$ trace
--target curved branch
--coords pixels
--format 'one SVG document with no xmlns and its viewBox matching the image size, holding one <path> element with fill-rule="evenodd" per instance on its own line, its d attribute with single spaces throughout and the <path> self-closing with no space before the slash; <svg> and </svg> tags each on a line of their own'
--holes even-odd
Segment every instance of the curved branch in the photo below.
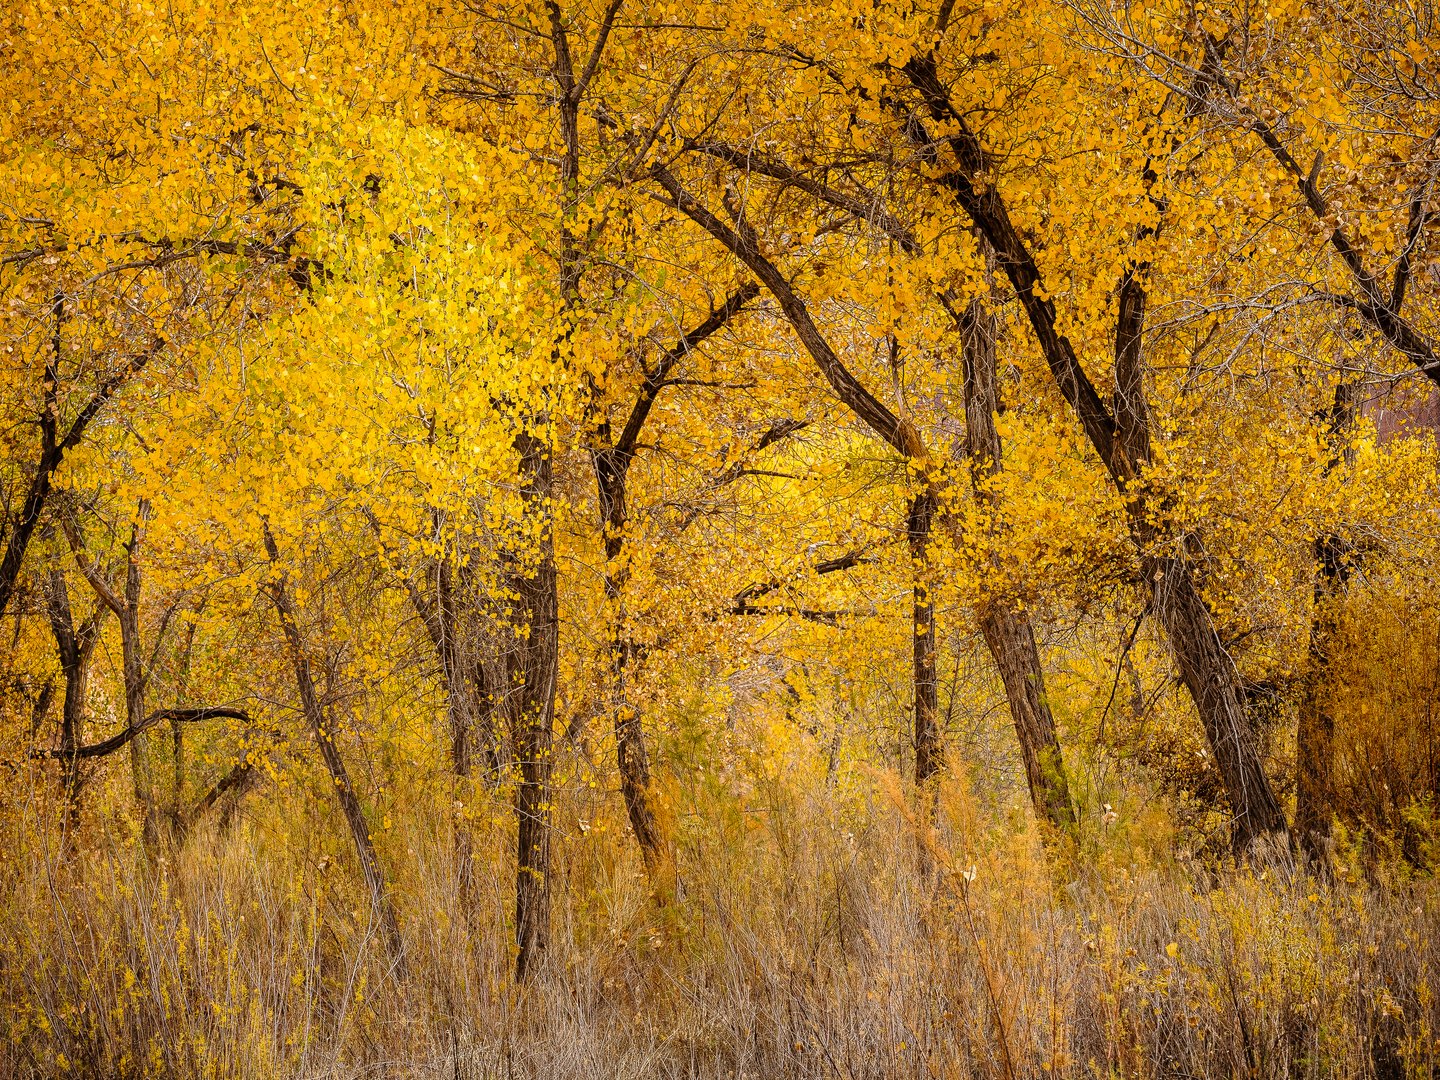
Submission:
<svg viewBox="0 0 1440 1080">
<path fill-rule="evenodd" d="M 84 759 L 104 757 L 122 748 L 138 735 L 165 721 L 182 722 L 195 722 L 216 718 L 230 718 L 250 722 L 251 716 L 244 710 L 222 706 L 181 709 L 162 709 L 150 714 L 138 725 L 124 729 L 115 735 L 98 743 L 80 747 L 70 752 L 60 749 L 33 749 L 30 757 L 41 759 Z"/>
</svg>

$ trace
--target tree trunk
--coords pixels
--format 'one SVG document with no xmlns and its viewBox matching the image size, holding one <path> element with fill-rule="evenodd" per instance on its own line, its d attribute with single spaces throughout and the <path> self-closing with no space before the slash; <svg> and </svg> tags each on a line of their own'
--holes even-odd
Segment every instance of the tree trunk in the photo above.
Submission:
<svg viewBox="0 0 1440 1080">
<path fill-rule="evenodd" d="M 469 658 L 462 644 L 453 574 L 447 553 L 442 553 L 436 562 L 434 596 L 407 579 L 406 583 L 413 604 L 427 630 L 439 660 L 446 697 L 446 713 L 452 773 L 461 782 L 471 776 L 476 733 L 485 762 L 484 779 L 488 786 L 499 782 L 501 765 L 494 732 L 494 705 L 483 662 Z M 468 910 L 473 896 L 473 846 L 467 822 L 460 816 L 455 822 L 455 853 L 461 905 Z"/>
<path fill-rule="evenodd" d="M 591 458 L 596 480 L 606 563 L 604 584 L 610 623 L 609 640 L 610 707 L 616 738 L 617 762 L 627 813 L 652 883 L 662 894 L 673 886 L 674 856 L 651 802 L 651 776 L 640 711 L 628 700 L 628 673 L 639 652 L 627 631 L 626 591 L 629 575 L 627 545 L 629 469 L 634 462 L 641 433 L 655 402 L 675 366 L 742 311 L 761 289 L 757 283 L 746 281 L 725 298 L 724 302 L 662 354 L 653 369 L 647 372 L 620 433 L 614 440 L 608 418 L 598 424 Z"/>
<path fill-rule="evenodd" d="M 318 698 L 295 609 L 286 589 L 283 576 L 275 576 L 267 587 L 278 614 L 294 670 L 303 713 L 315 738 L 355 846 L 369 895 L 373 916 L 381 931 L 393 962 L 399 967 L 403 966 L 403 944 L 396 915 L 365 814 L 333 737 L 333 720 Z M 278 575 L 278 549 L 267 525 L 264 530 L 264 542 L 274 573 Z"/>
<path fill-rule="evenodd" d="M 471 739 L 474 717 L 460 653 L 452 578 L 449 562 L 443 555 L 438 561 L 436 576 L 436 622 L 435 643 L 441 662 L 447 697 L 447 716 L 450 734 L 452 767 L 456 777 L 469 777 L 471 770 Z"/>
<path fill-rule="evenodd" d="M 1062 753 L 1046 695 L 1043 670 L 1029 617 L 1015 605 L 997 599 L 983 600 L 978 615 L 984 638 L 1002 679 L 1021 751 L 1033 804 L 1038 816 L 1060 829 L 1069 829 L 1076 823 Z M 1003 448 L 994 419 L 1001 407 L 996 382 L 996 339 L 998 330 L 994 316 L 979 299 L 972 301 L 962 316 L 966 436 L 973 491 L 977 502 L 992 509 L 996 502 L 987 482 L 1000 471 Z"/>
<path fill-rule="evenodd" d="M 1325 695 L 1331 648 L 1336 629 L 1338 610 L 1348 582 L 1347 547 L 1338 536 L 1326 536 L 1314 542 L 1318 567 L 1314 589 L 1315 605 L 1307 653 L 1308 665 L 1297 717 L 1296 758 L 1297 793 L 1294 826 L 1298 845 L 1308 862 L 1323 873 L 1328 872 L 1332 860 L 1334 718 Z"/>
<path fill-rule="evenodd" d="M 1283 810 L 1262 766 L 1258 745 L 1246 709 L 1246 697 L 1238 669 L 1223 644 L 1191 568 L 1187 538 L 1165 540 L 1153 522 L 1144 471 L 1150 463 L 1149 407 L 1144 388 L 1142 335 L 1148 298 L 1142 283 L 1143 265 L 1128 269 L 1120 286 L 1115 351 L 1115 440 L 1111 470 L 1126 500 L 1131 534 L 1141 553 L 1142 576 L 1151 589 L 1153 608 L 1165 630 L 1185 684 L 1195 704 L 1222 777 L 1232 815 L 1232 843 L 1235 853 L 1289 859 L 1289 833 Z"/>
<path fill-rule="evenodd" d="M 12 524 L 5 539 L 4 555 L 0 559 L 0 615 L 4 612 L 16 587 L 20 570 L 29 541 L 39 521 L 50 492 L 53 473 L 60 464 L 61 454 L 47 447 L 42 450 L 35 474 L 18 517 Z"/>
<path fill-rule="evenodd" d="M 518 690 L 515 713 L 515 750 L 521 776 L 517 792 L 516 979 L 522 982 L 539 964 L 548 945 L 550 908 L 551 789 L 553 721 L 558 665 L 558 604 L 552 508 L 553 471 L 550 449 L 544 439 L 528 433 L 518 438 L 527 519 L 539 522 L 538 551 L 516 553 L 529 568 L 512 574 L 509 582 L 515 596 L 516 647 L 511 652 L 511 682 Z"/>
<path fill-rule="evenodd" d="M 1076 823 L 1066 772 L 1053 718 L 1045 697 L 1043 673 L 1032 627 L 1025 614 L 1003 605 L 994 605 L 981 612 L 980 623 L 985 641 L 1002 679 L 1021 751 L 1029 789 L 1037 816 L 1059 829 L 1068 830 Z"/>
<path fill-rule="evenodd" d="M 182 846 L 189 831 L 190 817 L 185 806 L 186 768 L 184 725 L 177 717 L 170 720 L 172 761 L 171 786 L 166 812 L 171 833 Z M 183 700 L 188 690 L 193 644 L 199 618 L 189 622 L 184 645 L 180 652 L 180 659 L 175 686 L 175 692 L 177 700 Z"/>
<path fill-rule="evenodd" d="M 611 686 L 609 703 L 616 740 L 617 763 L 626 810 L 650 880 L 658 888 L 665 886 L 673 870 L 673 860 L 650 800 L 651 776 L 640 711 L 628 700 L 627 672 L 636 652 L 626 628 L 625 588 L 629 577 L 625 549 L 628 520 L 627 495 L 628 468 L 633 458 L 624 452 L 607 447 L 594 452 L 592 460 L 597 482 L 606 560 L 604 587 L 610 621 L 608 648 Z"/>
<path fill-rule="evenodd" d="M 45 590 L 46 604 L 65 683 L 60 732 L 61 787 L 64 803 L 62 826 L 62 848 L 67 851 L 73 847 L 79 830 L 81 774 L 79 752 L 83 742 L 90 665 L 105 607 L 101 606 L 77 629 L 75 625 L 64 574 L 59 569 L 51 571 Z"/>
<path fill-rule="evenodd" d="M 1069 340 L 1057 330 L 1055 305 L 1038 291 L 1041 275 L 1022 237 L 1011 221 L 1000 190 L 991 183 L 978 188 L 973 180 L 987 168 L 987 158 L 976 137 L 950 103 L 931 60 L 914 60 L 906 67 L 907 74 L 925 96 L 933 117 L 954 129 L 947 139 L 962 166 L 941 178 L 992 249 L 1020 299 L 1055 380 L 1129 505 L 1132 534 L 1142 556 L 1142 571 L 1220 768 L 1233 817 L 1232 837 L 1236 851 L 1283 847 L 1289 834 L 1279 804 L 1260 763 L 1258 749 L 1245 716 L 1239 673 L 1216 633 L 1211 615 L 1199 592 L 1184 553 L 1162 555 L 1140 479 L 1149 460 L 1148 412 L 1144 396 L 1142 338 L 1146 300 L 1138 265 L 1127 272 L 1121 284 L 1115 348 L 1115 415 L 1111 415 L 1081 366 Z"/>
<path fill-rule="evenodd" d="M 1329 675 L 1330 652 L 1337 627 L 1338 610 L 1348 588 L 1354 554 L 1351 545 L 1341 536 L 1330 534 L 1315 539 L 1314 611 L 1307 653 L 1307 670 L 1297 718 L 1296 751 L 1297 796 L 1294 827 L 1299 848 L 1313 868 L 1328 875 L 1332 859 L 1334 719 L 1325 696 Z M 1327 433 L 1332 450 L 1323 472 L 1327 476 L 1340 464 L 1354 464 L 1354 451 L 1347 439 L 1355 420 L 1358 398 L 1355 384 L 1342 381 L 1335 386 Z"/>
<path fill-rule="evenodd" d="M 142 501 L 126 550 L 127 554 L 125 588 L 118 613 L 122 640 L 122 661 L 126 703 L 127 727 L 138 732 L 130 742 L 132 779 L 135 795 L 142 814 L 142 842 L 147 852 L 155 854 L 161 841 L 164 818 L 156 793 L 152 733 L 141 730 L 145 717 L 145 693 L 148 676 L 144 663 L 140 627 L 141 576 L 138 555 L 144 534 L 144 523 L 149 513 L 149 504 Z"/>
<path fill-rule="evenodd" d="M 0 535 L 4 540 L 4 550 L 0 560 L 0 614 L 4 613 L 16 587 L 28 544 L 40 521 L 52 489 L 53 477 L 68 451 L 78 445 L 88 426 L 111 397 L 131 378 L 143 369 L 152 354 L 144 353 L 132 356 L 122 369 L 103 381 L 75 416 L 67 431 L 62 435 L 59 426 L 60 415 L 59 370 L 63 353 L 62 332 L 65 319 L 65 295 L 57 292 L 51 303 L 52 338 L 42 377 L 42 406 L 38 417 L 41 441 L 35 472 L 19 515 L 14 521 L 6 521 Z M 157 339 L 151 348 L 157 350 L 165 344 Z"/>
<path fill-rule="evenodd" d="M 1210 611 L 1201 596 L 1187 557 L 1149 554 L 1142 558 L 1142 572 L 1153 586 L 1154 609 L 1167 634 L 1183 680 L 1194 701 L 1224 783 L 1233 817 L 1231 838 L 1237 855 L 1252 851 L 1279 856 L 1286 845 L 1287 826 L 1282 809 L 1261 766 L 1258 746 L 1245 710 L 1245 698 L 1238 670 L 1216 631 Z M 1269 846 L 1271 853 L 1258 850 Z"/>
<path fill-rule="evenodd" d="M 762 252 L 759 239 L 738 203 L 727 204 L 735 223 L 732 229 L 689 193 L 666 168 L 657 165 L 651 175 L 669 195 L 678 209 L 723 245 L 753 273 L 777 301 L 791 327 L 838 398 L 877 435 L 923 472 L 931 456 L 918 430 L 910 420 L 881 403 L 842 362 L 814 322 L 804 301 L 795 293 L 789 281 Z M 936 480 L 928 474 L 923 477 L 924 490 L 913 499 L 906 521 L 913 578 L 913 642 L 915 777 L 918 784 L 925 785 L 940 767 L 934 612 L 925 573 L 931 525 L 938 499 Z"/>
<path fill-rule="evenodd" d="M 927 574 L 929 537 L 938 499 L 934 487 L 927 483 L 926 489 L 914 497 L 907 519 L 907 535 L 911 557 L 913 584 L 913 644 L 912 671 L 914 694 L 915 781 L 918 787 L 926 786 L 941 767 L 935 615 Z"/>
<path fill-rule="evenodd" d="M 1163 539 L 1152 526 L 1142 477 L 1149 460 L 1148 415 L 1144 393 L 1142 336 L 1146 303 L 1142 263 L 1128 268 L 1121 283 L 1115 345 L 1115 412 L 1113 416 L 1082 367 L 1070 341 L 1058 330 L 1054 302 L 1043 294 L 1041 274 L 1023 238 L 1010 219 L 1003 195 L 987 174 L 991 164 L 985 150 L 941 82 L 933 54 L 914 56 L 903 71 L 922 96 L 931 117 L 948 129 L 942 140 L 932 140 L 915 117 L 907 125 L 907 132 L 923 151 L 933 154 L 948 145 L 958 164 L 936 178 L 983 236 L 1016 291 L 1055 382 L 1128 504 L 1132 536 L 1141 553 L 1142 571 L 1220 768 L 1234 822 L 1232 836 L 1237 853 L 1254 850 L 1263 857 L 1287 858 L 1289 833 L 1276 796 L 1262 768 L 1257 746 L 1244 713 L 1244 696 L 1237 668 L 1220 641 L 1187 562 L 1181 537 L 1164 544 L 1174 553 L 1161 554 Z"/>
<path fill-rule="evenodd" d="M 140 619 L 140 603 L 142 588 L 139 554 L 150 510 L 149 501 L 141 499 L 129 539 L 125 544 L 126 568 L 123 588 L 117 592 L 98 564 L 86 555 L 78 523 L 69 512 L 62 514 L 62 525 L 81 570 L 103 605 L 115 613 L 120 624 L 122 651 L 122 674 L 125 697 L 127 730 L 133 734 L 129 744 L 133 791 L 142 815 L 142 843 L 146 852 L 153 856 L 161 843 L 166 817 L 160 805 L 156 790 L 153 736 L 145 723 L 145 693 L 149 675 L 144 661 Z M 168 617 L 161 622 L 156 641 L 157 654 L 169 622 Z M 172 722 L 177 756 L 182 746 L 178 723 Z"/>
</svg>

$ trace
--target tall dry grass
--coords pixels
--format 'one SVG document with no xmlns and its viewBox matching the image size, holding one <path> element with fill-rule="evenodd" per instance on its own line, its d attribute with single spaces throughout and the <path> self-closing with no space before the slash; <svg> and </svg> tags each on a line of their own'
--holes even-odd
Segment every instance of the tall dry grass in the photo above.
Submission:
<svg viewBox="0 0 1440 1080">
<path fill-rule="evenodd" d="M 148 865 L 118 816 L 97 815 L 78 854 L 62 858 L 38 801 L 10 814 L 0 913 L 0 1072 L 3 1076 L 240 1077 L 1430 1077 L 1440 1062 L 1440 891 L 1431 877 L 1388 867 L 1367 878 L 1351 856 L 1332 885 L 1176 861 L 1159 811 L 1091 822 L 1076 848 L 1046 852 L 1031 833 L 991 825 L 956 785 L 942 791 L 934 832 L 923 837 L 887 782 L 778 783 L 754 776 L 673 798 L 681 890 L 666 906 L 651 899 L 612 799 L 581 786 L 560 804 L 553 941 L 545 969 L 525 988 L 512 985 L 510 840 L 500 799 L 469 821 L 479 862 L 469 898 L 459 897 L 451 820 L 397 806 L 381 845 L 400 906 L 407 952 L 404 976 L 393 972 L 335 822 L 318 801 L 261 793 L 231 831 L 198 834 L 171 860 Z"/>
</svg>

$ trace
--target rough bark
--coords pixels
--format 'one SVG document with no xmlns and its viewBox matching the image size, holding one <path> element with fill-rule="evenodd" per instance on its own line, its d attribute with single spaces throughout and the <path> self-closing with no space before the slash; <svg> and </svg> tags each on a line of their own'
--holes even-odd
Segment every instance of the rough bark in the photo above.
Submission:
<svg viewBox="0 0 1440 1080">
<path fill-rule="evenodd" d="M 1237 854 L 1254 853 L 1264 858 L 1287 856 L 1290 838 L 1282 807 L 1263 769 L 1253 727 L 1246 713 L 1246 694 L 1234 659 L 1223 645 L 1192 568 L 1187 540 L 1163 537 L 1152 517 L 1152 500 L 1144 475 L 1150 456 L 1149 409 L 1144 390 L 1142 338 L 1147 300 L 1142 280 L 1143 266 L 1126 271 L 1119 290 L 1115 356 L 1116 462 L 1111 471 L 1126 499 L 1131 534 L 1141 553 L 1142 575 L 1151 588 L 1152 606 L 1170 642 L 1184 682 L 1196 706 L 1225 788 L 1232 815 L 1232 843 Z"/>
<path fill-rule="evenodd" d="M 554 709 L 558 668 L 558 602 L 552 515 L 553 472 L 549 445 L 529 433 L 519 438 L 526 518 L 538 522 L 538 551 L 518 553 L 521 564 L 510 576 L 517 639 L 508 656 L 514 708 L 515 756 L 521 774 L 516 794 L 517 825 L 516 978 L 522 982 L 540 963 L 549 941 L 551 816 L 550 797 Z"/>
<path fill-rule="evenodd" d="M 1075 821 L 1063 756 L 1046 695 L 1043 670 L 1028 614 L 1004 598 L 986 597 L 977 612 L 984 639 L 1001 677 L 1020 747 L 1032 800 L 1037 815 L 1060 829 L 1072 828 Z M 978 298 L 962 314 L 966 440 L 973 490 L 977 502 L 993 508 L 994 500 L 989 481 L 1000 471 L 1003 449 L 995 420 L 1001 404 L 996 383 L 996 338 L 998 330 L 994 316 Z"/>
<path fill-rule="evenodd" d="M 403 966 L 403 946 L 397 918 L 365 814 L 333 737 L 334 720 L 317 694 L 295 607 L 287 589 L 285 577 L 278 567 L 279 555 L 277 545 L 267 525 L 264 530 L 264 544 L 272 566 L 272 578 L 266 588 L 277 612 L 294 672 L 303 714 L 315 739 L 355 847 L 369 896 L 373 915 L 394 963 Z"/>
<path fill-rule="evenodd" d="M 1236 664 L 1218 636 L 1211 613 L 1201 595 L 1187 557 L 1149 554 L 1142 558 L 1142 572 L 1152 584 L 1153 607 L 1166 632 L 1186 686 L 1194 700 L 1224 784 L 1232 814 L 1232 839 L 1236 852 L 1266 854 L 1265 847 L 1278 856 L 1289 845 L 1283 810 L 1263 769 L 1253 731 L 1245 710 L 1245 698 Z"/>
</svg>

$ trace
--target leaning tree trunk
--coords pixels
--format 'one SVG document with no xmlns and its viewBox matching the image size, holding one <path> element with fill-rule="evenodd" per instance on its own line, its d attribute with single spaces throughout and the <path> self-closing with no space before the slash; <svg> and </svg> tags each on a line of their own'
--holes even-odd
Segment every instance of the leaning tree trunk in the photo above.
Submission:
<svg viewBox="0 0 1440 1080">
<path fill-rule="evenodd" d="M 1032 627 L 1025 614 L 1007 605 L 998 604 L 987 607 L 980 615 L 982 634 L 1002 679 L 1021 752 L 1033 805 L 1038 816 L 1060 830 L 1072 829 L 1076 822 L 1066 771 L 1053 717 L 1045 697 L 1043 671 Z"/>
<path fill-rule="evenodd" d="M 1143 285 L 1144 264 L 1127 269 L 1120 286 L 1115 347 L 1115 433 L 1110 467 L 1126 500 L 1132 537 L 1141 553 L 1141 574 L 1151 591 L 1152 607 L 1166 633 L 1185 684 L 1195 704 L 1224 785 L 1232 816 L 1232 845 L 1237 854 L 1253 853 L 1265 858 L 1289 859 L 1289 833 L 1283 810 L 1262 765 L 1258 743 L 1246 707 L 1246 696 L 1237 666 L 1218 635 L 1213 616 L 1195 577 L 1186 540 L 1161 537 L 1153 521 L 1151 501 L 1144 474 L 1150 463 L 1149 405 L 1145 394 L 1142 339 L 1148 298 Z"/>
<path fill-rule="evenodd" d="M 983 635 L 1002 680 L 1020 748 L 1034 808 L 1042 819 L 1063 830 L 1073 827 L 1075 819 L 1063 757 L 1045 690 L 1044 676 L 1031 622 L 1020 607 L 999 599 L 983 599 L 978 614 Z M 996 319 L 980 299 L 972 301 L 962 316 L 966 437 L 973 491 L 977 502 L 992 510 L 996 501 L 988 483 L 1001 469 L 1002 445 L 994 417 L 1001 409 L 996 382 Z"/>
<path fill-rule="evenodd" d="M 552 505 L 553 471 L 549 445 L 531 433 L 518 438 L 526 517 L 539 523 L 538 551 L 516 554 L 526 568 L 512 574 L 509 582 L 515 598 L 516 645 L 511 654 L 512 684 L 518 688 L 515 705 L 515 752 L 521 775 L 516 795 L 517 829 L 516 930 L 517 947 L 516 978 L 521 982 L 538 966 L 548 945 L 550 906 L 551 789 L 553 722 L 558 666 L 558 604 Z"/>
<path fill-rule="evenodd" d="M 1142 558 L 1142 572 L 1152 584 L 1153 607 L 1168 637 L 1183 680 L 1196 706 L 1227 792 L 1233 817 L 1232 840 L 1237 854 L 1256 850 L 1258 854 L 1282 856 L 1288 830 L 1283 811 L 1261 766 L 1259 750 L 1245 707 L 1245 698 L 1239 672 L 1220 639 L 1210 611 L 1202 597 L 1186 556 L 1152 555 Z M 1274 852 L 1258 851 L 1267 844 Z"/>
<path fill-rule="evenodd" d="M 403 944 L 396 915 L 368 822 L 333 736 L 334 721 L 320 701 L 315 688 L 309 660 L 299 628 L 297 614 L 282 577 L 276 576 L 266 588 L 276 609 L 293 666 L 303 713 L 315 739 L 355 846 L 369 895 L 373 915 L 382 933 L 393 963 L 403 967 Z M 278 548 L 267 526 L 264 531 L 264 542 L 274 573 L 278 574 Z"/>
</svg>

